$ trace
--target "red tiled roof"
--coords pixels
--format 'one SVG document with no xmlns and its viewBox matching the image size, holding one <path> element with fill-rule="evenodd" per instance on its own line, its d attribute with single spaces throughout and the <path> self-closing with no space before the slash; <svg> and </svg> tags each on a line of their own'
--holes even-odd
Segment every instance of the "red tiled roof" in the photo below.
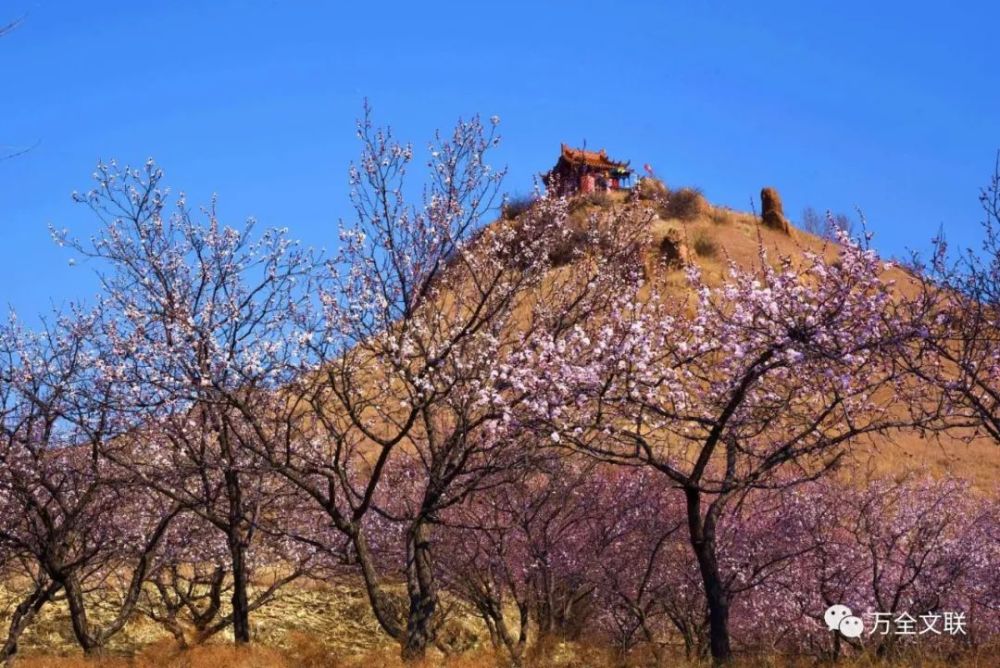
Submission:
<svg viewBox="0 0 1000 668">
<path fill-rule="evenodd" d="M 561 152 L 564 159 L 574 164 L 581 164 L 593 167 L 612 169 L 610 168 L 627 168 L 628 162 L 619 162 L 610 159 L 604 149 L 597 151 L 589 151 L 571 148 L 565 144 L 561 144 Z"/>
</svg>

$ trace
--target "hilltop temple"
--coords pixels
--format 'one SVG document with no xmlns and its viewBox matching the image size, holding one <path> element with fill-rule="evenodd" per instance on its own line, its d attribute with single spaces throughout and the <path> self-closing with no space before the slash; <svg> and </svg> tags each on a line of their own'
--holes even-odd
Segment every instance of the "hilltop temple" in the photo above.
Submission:
<svg viewBox="0 0 1000 668">
<path fill-rule="evenodd" d="M 543 182 L 548 189 L 554 189 L 560 195 L 616 190 L 628 186 L 633 172 L 628 161 L 621 162 L 610 159 L 604 149 L 593 151 L 572 148 L 561 143 L 561 153 L 556 165 L 548 172 L 542 175 Z"/>
</svg>

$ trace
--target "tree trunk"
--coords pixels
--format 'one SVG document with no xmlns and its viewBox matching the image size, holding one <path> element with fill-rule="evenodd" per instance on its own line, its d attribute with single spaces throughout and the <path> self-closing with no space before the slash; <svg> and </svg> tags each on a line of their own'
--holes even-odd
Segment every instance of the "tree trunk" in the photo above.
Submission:
<svg viewBox="0 0 1000 668">
<path fill-rule="evenodd" d="M 248 644 L 251 640 L 249 617 L 248 582 L 248 570 L 245 546 L 237 531 L 230 531 L 229 546 L 232 564 L 233 590 L 231 599 L 232 609 L 232 618 L 234 639 L 237 644 Z"/>
<path fill-rule="evenodd" d="M 526 601 L 520 601 L 517 606 L 519 615 L 518 619 L 519 625 L 518 637 L 510 649 L 510 654 L 512 665 L 516 668 L 520 668 L 523 664 L 524 654 L 527 644 L 527 634 L 530 612 L 530 608 Z"/>
<path fill-rule="evenodd" d="M 527 641 L 527 629 L 529 621 L 530 609 L 526 601 L 517 601 L 518 619 L 518 632 L 516 636 L 512 633 L 505 617 L 501 600 L 494 599 L 485 605 L 484 616 L 487 621 L 495 651 L 506 650 L 511 668 L 522 668 Z"/>
<path fill-rule="evenodd" d="M 554 621 L 555 597 L 553 580 L 547 567 L 541 570 L 541 583 L 537 585 L 536 600 L 536 618 L 539 639 L 554 635 L 555 625 Z"/>
<path fill-rule="evenodd" d="M 404 638 L 404 631 L 401 621 L 401 615 L 391 599 L 382 589 L 372 554 L 364 534 L 360 529 L 355 528 L 350 535 L 372 610 L 379 624 L 386 633 L 398 641 L 402 642 Z"/>
<path fill-rule="evenodd" d="M 713 664 L 718 666 L 728 663 L 732 657 L 728 627 L 729 602 L 718 566 L 716 552 L 714 516 L 703 518 L 701 510 L 701 492 L 697 488 L 689 487 L 685 489 L 690 541 L 697 560 L 705 591 L 709 622 L 709 643 Z"/>
<path fill-rule="evenodd" d="M 233 589 L 231 599 L 234 641 L 238 644 L 248 644 L 251 640 L 249 617 L 248 582 L 249 578 L 246 557 L 247 546 L 249 542 L 249 534 L 245 537 L 242 528 L 247 520 L 243 499 L 241 480 L 238 471 L 233 467 L 224 472 L 229 509 L 226 530 L 228 546 L 232 565 Z M 221 442 L 228 458 L 232 461 L 227 433 L 224 429 L 221 434 Z"/>
<path fill-rule="evenodd" d="M 75 576 L 69 576 L 62 583 L 70 613 L 71 624 L 74 635 L 86 655 L 98 654 L 102 648 L 91 632 L 82 592 Z"/>
<path fill-rule="evenodd" d="M 33 592 L 18 605 L 12 614 L 6 641 L 0 650 L 0 658 L 5 664 L 11 662 L 18 650 L 18 642 L 22 633 L 30 624 L 35 616 L 59 589 L 59 585 L 53 581 L 46 584 L 38 583 Z"/>
<path fill-rule="evenodd" d="M 694 656 L 696 646 L 693 638 L 690 633 L 686 632 L 683 635 L 684 644 L 685 648 L 685 659 L 691 661 Z"/>
<path fill-rule="evenodd" d="M 656 635 L 650 627 L 648 621 L 646 614 L 639 609 L 640 623 L 643 634 L 653 653 L 654 667 L 659 668 L 664 665 L 664 648 L 657 640 Z M 687 646 L 687 641 L 685 638 L 685 643 Z M 688 651 L 686 645 L 686 653 Z"/>
<path fill-rule="evenodd" d="M 222 606 L 222 593 L 226 576 L 226 570 L 221 566 L 216 566 L 209 581 L 208 602 L 204 608 L 199 608 L 195 600 L 181 601 L 187 608 L 191 616 L 195 631 L 194 635 L 195 643 L 199 644 L 217 632 L 212 626 L 214 621 L 220 631 L 224 626 L 221 621 L 216 621 Z"/>
<path fill-rule="evenodd" d="M 406 633 L 402 650 L 402 658 L 406 661 L 417 661 L 424 657 L 428 643 L 433 641 L 432 622 L 437 603 L 437 595 L 435 586 L 429 532 L 425 520 L 419 519 L 410 528 L 407 538 L 407 561 L 406 568 L 409 605 Z"/>
</svg>

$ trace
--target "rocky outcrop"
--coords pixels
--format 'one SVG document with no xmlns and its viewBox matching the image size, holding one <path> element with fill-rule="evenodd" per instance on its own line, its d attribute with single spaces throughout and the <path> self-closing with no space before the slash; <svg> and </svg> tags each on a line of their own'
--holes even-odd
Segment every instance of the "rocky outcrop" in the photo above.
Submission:
<svg viewBox="0 0 1000 668">
<path fill-rule="evenodd" d="M 762 217 L 762 221 L 765 226 L 782 232 L 786 234 L 790 233 L 789 223 L 783 212 L 783 208 L 780 196 L 775 188 L 769 187 L 764 187 L 761 191 Z"/>
<path fill-rule="evenodd" d="M 689 254 L 687 246 L 681 234 L 678 230 L 671 229 L 667 231 L 661 240 L 658 245 L 659 257 L 659 261 L 670 268 L 680 268 L 689 262 Z"/>
</svg>

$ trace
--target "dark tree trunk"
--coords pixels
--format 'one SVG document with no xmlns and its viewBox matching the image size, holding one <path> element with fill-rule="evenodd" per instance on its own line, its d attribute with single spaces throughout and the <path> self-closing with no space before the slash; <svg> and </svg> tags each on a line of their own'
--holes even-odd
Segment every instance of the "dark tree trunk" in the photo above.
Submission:
<svg viewBox="0 0 1000 668">
<path fill-rule="evenodd" d="M 238 644 L 248 644 L 251 640 L 249 620 L 249 605 L 248 592 L 249 578 L 246 554 L 249 537 L 244 535 L 243 528 L 247 520 L 246 511 L 244 505 L 241 482 L 238 471 L 234 469 L 227 469 L 224 473 L 228 500 L 228 520 L 226 528 L 227 539 L 232 565 L 233 589 L 231 598 L 234 641 Z M 222 442 L 226 455 L 232 460 L 228 438 L 224 429 Z"/>
<path fill-rule="evenodd" d="M 435 586 L 429 531 L 425 521 L 418 519 L 410 528 L 407 538 L 407 561 L 406 568 L 409 605 L 406 633 L 402 650 L 402 658 L 406 661 L 416 661 L 423 658 L 428 644 L 433 641 L 433 633 L 432 622 L 437 603 L 437 594 Z"/>
<path fill-rule="evenodd" d="M 364 534 L 361 530 L 355 528 L 350 535 L 372 610 L 379 624 L 388 635 L 400 642 L 404 639 L 404 629 L 401 622 L 401 615 L 393 601 L 382 589 L 377 571 L 374 564 L 374 559 Z"/>
<path fill-rule="evenodd" d="M 525 650 L 527 646 L 527 631 L 530 614 L 530 608 L 526 601 L 517 601 L 518 619 L 518 632 L 516 637 L 511 631 L 506 618 L 501 601 L 486 593 L 479 601 L 478 605 L 481 616 L 487 626 L 493 648 L 498 654 L 504 650 L 507 654 L 511 668 L 522 668 Z"/>
<path fill-rule="evenodd" d="M 248 576 L 248 570 L 245 546 L 237 531 L 231 531 L 229 538 L 229 546 L 232 564 L 233 588 L 231 600 L 232 608 L 232 619 L 234 639 L 237 644 L 248 644 L 251 640 L 249 619 Z"/>
<path fill-rule="evenodd" d="M 190 601 L 187 606 L 192 618 L 195 629 L 195 637 L 198 644 L 212 635 L 214 631 L 210 625 L 215 622 L 222 607 L 222 595 L 226 574 L 226 569 L 218 565 L 214 570 L 209 581 L 208 602 L 204 608 L 198 608 L 194 601 Z M 216 621 L 216 626 L 220 625 Z"/>
<path fill-rule="evenodd" d="M 716 551 L 714 516 L 702 517 L 701 506 L 701 492 L 697 488 L 689 487 L 685 489 L 690 541 L 697 560 L 705 591 L 709 623 L 709 646 L 714 665 L 722 665 L 728 663 L 732 657 L 728 627 L 729 602 L 718 566 Z"/>
<path fill-rule="evenodd" d="M 82 593 L 79 584 L 73 575 L 64 580 L 63 585 L 70 614 L 72 629 L 79 645 L 87 655 L 98 654 L 102 648 L 91 632 Z"/>
<path fill-rule="evenodd" d="M 59 589 L 59 585 L 53 582 L 37 584 L 34 591 L 17 606 L 11 617 L 6 641 L 0 650 L 0 660 L 9 663 L 18 651 L 18 642 L 22 633 L 30 624 L 35 616 Z"/>
<path fill-rule="evenodd" d="M 541 569 L 537 594 L 536 615 L 538 627 L 538 634 L 541 639 L 555 636 L 561 631 L 557 616 L 559 605 L 557 598 L 555 576 L 547 565 Z"/>
</svg>

